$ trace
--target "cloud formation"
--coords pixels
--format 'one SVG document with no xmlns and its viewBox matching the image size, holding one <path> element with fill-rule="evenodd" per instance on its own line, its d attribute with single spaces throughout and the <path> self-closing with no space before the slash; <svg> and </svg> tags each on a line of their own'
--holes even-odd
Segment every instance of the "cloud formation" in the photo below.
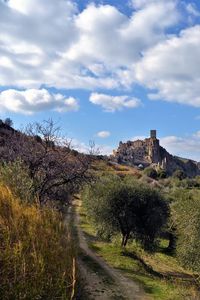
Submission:
<svg viewBox="0 0 200 300">
<path fill-rule="evenodd" d="M 113 96 L 105 94 L 97 93 L 92 93 L 90 96 L 90 102 L 96 105 L 98 105 L 102 107 L 106 112 L 112 112 L 119 111 L 125 108 L 135 108 L 141 105 L 141 103 L 139 99 L 130 97 L 130 96 L 125 95 L 121 96 Z"/>
<path fill-rule="evenodd" d="M 136 66 L 136 78 L 141 84 L 145 84 L 148 88 L 156 91 L 149 94 L 150 99 L 154 100 L 161 99 L 171 102 L 175 102 L 183 104 L 191 105 L 196 107 L 200 107 L 200 67 L 199 69 L 200 61 L 200 26 L 196 24 L 196 26 L 183 30 L 178 37 L 173 37 L 159 44 L 146 52 L 143 59 Z"/>
<path fill-rule="evenodd" d="M 79 11 L 75 1 L 65 0 L 14 0 L 4 1 L 0 0 L 0 66 L 1 70 L 0 77 L 0 85 L 15 86 L 21 88 L 38 88 L 43 84 L 48 87 L 65 88 L 77 88 L 92 89 L 101 88 L 112 89 L 118 87 L 133 84 L 133 73 L 125 81 L 124 72 L 129 69 L 132 64 L 140 59 L 143 52 L 151 47 L 156 43 L 165 39 L 166 31 L 177 22 L 179 15 L 176 6 L 176 1 L 170 0 L 166 2 L 160 1 L 151 1 L 139 10 L 134 10 L 131 17 L 120 12 L 116 7 L 109 5 L 100 5 L 90 4 L 83 11 Z"/>
<path fill-rule="evenodd" d="M 106 138 L 110 136 L 110 132 L 108 131 L 101 131 L 97 133 L 97 136 L 100 138 Z"/>
<path fill-rule="evenodd" d="M 20 91 L 12 89 L 4 91 L 0 93 L 0 111 L 10 111 L 16 113 L 29 114 L 29 115 L 40 111 L 47 110 L 53 110 L 59 112 L 78 111 L 79 107 L 78 101 L 72 97 L 67 98 L 61 94 L 53 94 L 45 89 L 38 90 L 36 89 L 29 89 L 24 91 Z"/>
<path fill-rule="evenodd" d="M 158 99 L 200 107 L 200 72 L 198 67 L 200 60 L 200 25 L 194 25 L 177 33 L 173 30 L 175 25 L 180 25 L 181 16 L 181 10 L 185 9 L 184 13 L 187 18 L 199 18 L 200 13 L 192 2 L 180 8 L 177 0 L 132 0 L 132 14 L 128 16 L 112 5 L 102 5 L 88 4 L 81 12 L 74 0 L 10 0 L 6 1 L 0 0 L 0 86 L 11 86 L 17 89 L 38 89 L 42 86 L 68 89 L 74 89 L 78 88 L 92 90 L 101 89 L 132 88 L 134 84 L 138 83 L 142 86 L 154 91 L 149 93 L 149 99 Z"/>
<path fill-rule="evenodd" d="M 199 132 L 187 137 L 169 136 L 164 137 L 160 139 L 160 144 L 167 149 L 167 151 L 173 154 L 181 157 L 193 159 L 197 161 L 200 161 L 200 136 Z"/>
</svg>

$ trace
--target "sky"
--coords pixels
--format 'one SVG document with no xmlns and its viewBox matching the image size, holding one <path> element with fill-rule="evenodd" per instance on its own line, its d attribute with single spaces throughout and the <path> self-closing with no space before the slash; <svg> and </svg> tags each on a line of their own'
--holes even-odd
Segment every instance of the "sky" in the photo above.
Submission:
<svg viewBox="0 0 200 300">
<path fill-rule="evenodd" d="M 170 153 L 200 161 L 200 1 L 172 0 L 104 0 L 100 1 L 74 0 L 0 0 L 0 119 L 10 117 L 18 129 L 31 122 L 42 121 L 51 118 L 61 126 L 63 135 L 71 139 L 74 146 L 81 151 L 87 151 L 89 143 L 92 139 L 103 154 L 109 154 L 118 146 L 118 142 L 148 137 L 150 129 L 156 129 L 160 142 Z"/>
</svg>

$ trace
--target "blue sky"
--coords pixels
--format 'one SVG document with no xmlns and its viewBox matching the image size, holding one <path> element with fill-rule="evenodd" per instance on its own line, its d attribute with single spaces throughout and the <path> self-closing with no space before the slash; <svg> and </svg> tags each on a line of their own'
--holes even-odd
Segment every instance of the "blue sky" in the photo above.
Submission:
<svg viewBox="0 0 200 300">
<path fill-rule="evenodd" d="M 11 117 L 17 129 L 30 122 L 41 121 L 50 117 L 60 124 L 64 135 L 74 139 L 74 144 L 78 149 L 86 151 L 89 140 L 94 140 L 103 153 L 110 153 L 121 141 L 148 136 L 150 129 L 157 129 L 161 144 L 174 154 L 200 160 L 200 5 L 198 1 L 160 0 L 137 0 L 123 1 L 107 0 L 103 1 L 37 0 L 0 0 L 0 112 L 1 118 Z"/>
</svg>

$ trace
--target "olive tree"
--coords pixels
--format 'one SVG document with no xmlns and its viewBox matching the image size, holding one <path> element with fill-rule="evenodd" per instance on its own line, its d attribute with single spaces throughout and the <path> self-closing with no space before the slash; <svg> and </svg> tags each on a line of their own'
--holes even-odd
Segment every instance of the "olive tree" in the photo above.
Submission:
<svg viewBox="0 0 200 300">
<path fill-rule="evenodd" d="M 177 244 L 176 248 L 176 252 L 177 256 L 184 266 L 191 268 L 191 269 L 200 273 L 200 194 L 199 190 L 195 189 L 191 191 L 185 190 L 180 190 L 173 195 L 175 200 L 172 204 L 172 214 L 173 220 L 176 225 Z"/>
<path fill-rule="evenodd" d="M 140 242 L 145 249 L 152 249 L 161 231 L 167 220 L 169 213 L 169 208 L 167 203 L 160 193 L 156 190 L 150 187 L 132 179 L 130 177 L 120 178 L 116 176 L 112 176 L 108 177 L 104 177 L 86 188 L 83 193 L 83 200 L 87 213 L 96 226 L 105 233 L 112 235 L 120 232 L 122 236 L 122 246 L 126 246 L 127 242 L 131 237 Z"/>
</svg>

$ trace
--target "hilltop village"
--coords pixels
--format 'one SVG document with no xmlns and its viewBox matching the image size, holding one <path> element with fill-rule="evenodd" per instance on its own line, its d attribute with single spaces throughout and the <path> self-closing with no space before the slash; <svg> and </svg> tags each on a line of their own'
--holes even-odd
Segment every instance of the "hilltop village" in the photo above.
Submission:
<svg viewBox="0 0 200 300">
<path fill-rule="evenodd" d="M 193 177 L 200 174 L 200 164 L 195 161 L 174 156 L 167 152 L 167 150 L 161 146 L 160 147 L 160 142 L 158 138 L 157 139 L 157 134 L 156 130 L 150 130 L 150 137 L 143 140 L 127 141 L 126 143 L 120 142 L 118 148 L 113 151 L 112 159 L 116 162 L 120 164 L 124 164 L 132 166 L 136 166 L 140 168 L 145 168 L 151 166 L 157 169 L 164 169 L 170 176 L 175 170 L 179 169 L 183 170 L 189 177 Z"/>
</svg>

